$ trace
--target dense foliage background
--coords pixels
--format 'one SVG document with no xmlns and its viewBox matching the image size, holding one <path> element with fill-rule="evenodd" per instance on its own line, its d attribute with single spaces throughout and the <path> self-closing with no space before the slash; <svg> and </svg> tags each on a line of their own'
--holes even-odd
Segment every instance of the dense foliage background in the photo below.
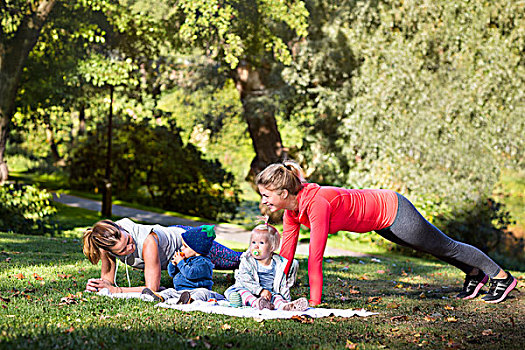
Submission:
<svg viewBox="0 0 525 350">
<path fill-rule="evenodd" d="M 244 1 L 92 1 L 56 2 L 23 66 L 8 135 L 7 159 L 11 168 L 67 174 L 73 187 L 91 191 L 99 190 L 103 179 L 107 118 L 112 105 L 114 122 L 112 162 L 115 197 L 217 219 L 233 216 L 239 207 L 238 198 L 258 199 L 245 178 L 271 162 L 291 156 L 302 164 L 312 182 L 357 188 L 373 187 L 394 189 L 411 199 L 428 219 L 451 235 L 487 250 L 512 256 L 523 255 L 523 240 L 509 234 L 515 225 L 497 193 L 502 173 L 524 174 L 525 97 L 525 6 L 523 2 L 467 0 L 451 1 L 256 0 Z M 1 13 L 5 47 L 32 10 L 24 1 L 2 2 Z"/>
</svg>

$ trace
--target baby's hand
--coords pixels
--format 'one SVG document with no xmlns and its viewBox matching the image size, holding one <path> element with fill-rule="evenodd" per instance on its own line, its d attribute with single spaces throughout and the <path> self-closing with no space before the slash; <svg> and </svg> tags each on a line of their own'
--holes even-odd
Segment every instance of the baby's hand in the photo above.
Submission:
<svg viewBox="0 0 525 350">
<path fill-rule="evenodd" d="M 270 300 L 272 299 L 272 295 L 270 291 L 265 289 L 263 289 L 260 294 L 260 296 L 266 298 L 264 299 Z"/>
<path fill-rule="evenodd" d="M 176 265 L 177 264 L 184 259 L 184 253 L 182 252 L 175 252 L 175 253 L 172 258 L 171 262 Z"/>
</svg>

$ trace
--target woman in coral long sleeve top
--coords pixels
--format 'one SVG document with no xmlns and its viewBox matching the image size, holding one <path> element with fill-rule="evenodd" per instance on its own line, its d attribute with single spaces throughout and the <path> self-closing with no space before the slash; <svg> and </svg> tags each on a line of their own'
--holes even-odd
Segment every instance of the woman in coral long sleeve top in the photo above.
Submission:
<svg viewBox="0 0 525 350">
<path fill-rule="evenodd" d="M 463 289 L 456 297 L 463 299 L 474 298 L 485 284 L 491 279 L 489 293 L 482 298 L 485 302 L 496 303 L 504 300 L 517 283 L 516 279 L 502 269 L 485 254 L 473 246 L 452 240 L 420 215 L 415 207 L 403 196 L 391 190 L 365 189 L 361 190 L 322 186 L 305 181 L 300 167 L 291 161 L 283 164 L 272 164 L 257 175 L 256 182 L 262 197 L 261 201 L 273 212 L 284 209 L 282 242 L 280 254 L 291 262 L 294 258 L 301 224 L 310 228 L 308 270 L 310 289 L 310 306 L 320 305 L 323 285 L 322 261 L 328 235 L 342 230 L 356 232 L 367 232 L 374 231 L 393 242 L 432 254 L 438 258 L 449 263 L 465 272 L 466 277 Z"/>
</svg>

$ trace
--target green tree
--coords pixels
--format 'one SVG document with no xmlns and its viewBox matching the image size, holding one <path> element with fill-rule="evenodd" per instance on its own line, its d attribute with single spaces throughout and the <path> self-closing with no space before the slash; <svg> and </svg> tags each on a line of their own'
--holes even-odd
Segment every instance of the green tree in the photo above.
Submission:
<svg viewBox="0 0 525 350">
<path fill-rule="evenodd" d="M 437 2 L 377 1 L 333 1 L 313 0 L 307 3 L 311 14 L 308 39 L 298 45 L 293 65 L 284 72 L 287 82 L 295 88 L 291 121 L 304 131 L 301 153 L 312 179 L 322 182 L 360 188 L 367 187 L 390 188 L 408 195 L 433 222 L 488 217 L 483 220 L 464 220 L 465 232 L 483 232 L 472 224 L 493 224 L 503 230 L 509 222 L 497 212 L 503 209 L 488 200 L 503 166 L 524 167 L 525 144 L 524 93 L 525 74 L 523 56 L 525 41 L 523 3 L 502 1 L 445 1 Z"/>
<path fill-rule="evenodd" d="M 224 74 L 232 78 L 238 91 L 243 108 L 243 116 L 246 121 L 255 152 L 255 157 L 251 164 L 251 177 L 270 163 L 286 157 L 286 150 L 282 143 L 276 120 L 280 107 L 278 103 L 286 87 L 280 75 L 283 65 L 291 63 L 290 45 L 297 39 L 306 35 L 307 19 L 308 14 L 302 1 L 296 0 L 280 1 L 276 0 L 223 1 L 215 0 L 185 0 L 176 2 L 170 22 L 175 26 L 173 41 L 175 47 L 192 49 L 199 48 L 209 57 L 219 64 L 218 74 Z"/>
<path fill-rule="evenodd" d="M 18 123 L 26 124 L 44 122 L 52 132 L 49 110 L 57 107 L 78 108 L 82 117 L 86 106 L 85 96 L 92 86 L 99 86 L 98 81 L 106 79 L 103 75 L 97 78 L 93 71 L 87 83 L 85 72 L 76 71 L 86 57 L 102 57 L 107 58 L 111 55 L 119 61 L 128 62 L 130 58 L 137 67 L 151 56 L 158 48 L 159 38 L 165 36 L 162 31 L 152 20 L 132 10 L 127 2 L 106 0 L 46 1 L 19 1 L 1 1 L 0 6 L 0 93 L 0 182 L 7 178 L 7 168 L 3 157 L 8 136 L 9 124 L 16 110 L 29 115 L 28 111 L 42 111 L 31 115 L 30 119 L 18 118 Z"/>
<path fill-rule="evenodd" d="M 8 1 L 1 0 L 0 5 L 0 126 L 0 185 L 8 178 L 8 170 L 4 158 L 5 149 L 8 136 L 9 124 L 15 110 L 15 99 L 19 87 L 21 74 L 27 58 L 37 41 L 43 27 L 50 15 L 56 2 L 55 0 L 32 1 Z"/>
<path fill-rule="evenodd" d="M 163 208 L 215 219 L 234 216 L 239 196 L 231 174 L 223 170 L 217 161 L 203 159 L 202 153 L 189 143 L 184 144 L 175 126 L 161 126 L 153 127 L 146 121 L 137 122 L 129 118 L 116 118 L 112 151 L 114 192 L 121 198 L 142 203 L 150 203 Z M 69 165 L 71 185 L 76 188 L 93 191 L 100 190 L 104 185 L 101 181 L 105 172 L 105 155 L 106 145 L 105 132 L 107 125 L 101 123 L 84 137 L 70 159 Z"/>
</svg>

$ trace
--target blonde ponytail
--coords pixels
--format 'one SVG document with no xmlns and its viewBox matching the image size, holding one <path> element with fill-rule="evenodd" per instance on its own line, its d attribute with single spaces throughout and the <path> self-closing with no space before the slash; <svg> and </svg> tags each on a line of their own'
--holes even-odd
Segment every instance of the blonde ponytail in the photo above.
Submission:
<svg viewBox="0 0 525 350">
<path fill-rule="evenodd" d="M 102 249 L 108 251 L 121 239 L 121 233 L 119 227 L 113 222 L 109 220 L 103 220 L 96 223 L 92 228 L 88 228 L 84 233 L 82 238 L 83 242 L 83 252 L 90 262 L 95 265 L 100 261 L 101 254 L 100 250 Z"/>
<path fill-rule="evenodd" d="M 291 194 L 295 195 L 302 189 L 302 185 L 306 182 L 303 171 L 299 165 L 292 161 L 284 161 L 286 162 L 272 164 L 268 166 L 256 176 L 255 181 L 256 186 L 260 185 L 270 190 L 286 190 Z"/>
</svg>

